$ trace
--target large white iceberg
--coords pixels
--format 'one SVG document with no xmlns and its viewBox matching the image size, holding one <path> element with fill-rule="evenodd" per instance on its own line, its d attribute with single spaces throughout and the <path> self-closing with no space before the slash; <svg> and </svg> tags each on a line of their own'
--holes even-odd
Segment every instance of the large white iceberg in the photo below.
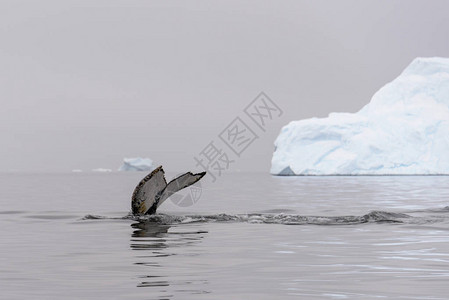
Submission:
<svg viewBox="0 0 449 300">
<path fill-rule="evenodd" d="M 326 118 L 315 118 L 291 122 L 283 127 L 275 142 L 275 150 L 272 160 L 271 174 L 282 175 L 382 175 L 449 174 L 449 58 L 416 58 L 399 76 L 376 92 L 369 103 L 356 113 L 332 113 Z"/>
<path fill-rule="evenodd" d="M 153 169 L 153 162 L 151 159 L 147 158 L 142 158 L 138 157 L 136 158 L 125 158 L 124 157 L 122 166 L 119 169 L 119 171 L 152 171 Z"/>
</svg>

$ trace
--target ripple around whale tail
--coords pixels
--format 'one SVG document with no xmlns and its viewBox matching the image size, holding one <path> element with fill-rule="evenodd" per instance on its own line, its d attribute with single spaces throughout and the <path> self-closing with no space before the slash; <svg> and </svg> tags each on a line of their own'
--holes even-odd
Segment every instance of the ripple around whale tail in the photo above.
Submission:
<svg viewBox="0 0 449 300">
<path fill-rule="evenodd" d="M 127 219 L 137 221 L 143 223 L 153 223 L 163 225 L 215 222 L 222 223 L 249 223 L 272 224 L 295 225 L 351 225 L 369 223 L 405 223 L 414 218 L 407 214 L 382 211 L 373 211 L 369 213 L 361 216 L 306 216 L 291 214 L 285 214 L 281 213 L 277 214 L 229 214 L 199 215 L 192 215 L 180 216 L 161 214 L 138 216 L 130 214 L 124 217 L 115 219 Z M 107 217 L 92 215 L 87 215 L 82 219 L 86 220 L 113 219 Z"/>
</svg>

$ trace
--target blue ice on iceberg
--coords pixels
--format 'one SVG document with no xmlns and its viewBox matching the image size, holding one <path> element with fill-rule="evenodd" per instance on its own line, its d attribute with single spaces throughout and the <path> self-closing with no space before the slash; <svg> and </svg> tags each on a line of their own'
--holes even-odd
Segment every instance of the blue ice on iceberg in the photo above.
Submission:
<svg viewBox="0 0 449 300">
<path fill-rule="evenodd" d="M 272 160 L 271 173 L 278 175 L 412 175 L 449 174 L 449 58 L 417 58 L 395 79 L 376 92 L 369 103 L 356 113 L 332 113 L 326 118 L 314 118 L 291 122 L 283 127 L 275 142 L 275 150 Z"/>
<path fill-rule="evenodd" d="M 119 171 L 151 171 L 154 169 L 153 166 L 153 162 L 151 159 L 147 158 L 142 158 L 138 157 L 136 158 L 125 158 L 124 157 L 122 166 L 119 169 Z"/>
</svg>

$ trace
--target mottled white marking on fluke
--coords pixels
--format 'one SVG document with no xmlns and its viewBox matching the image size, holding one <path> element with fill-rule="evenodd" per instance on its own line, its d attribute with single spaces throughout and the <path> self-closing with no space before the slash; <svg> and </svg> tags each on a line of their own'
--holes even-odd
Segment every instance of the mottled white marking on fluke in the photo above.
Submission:
<svg viewBox="0 0 449 300">
<path fill-rule="evenodd" d="M 167 184 L 162 166 L 160 166 L 153 171 L 141 180 L 133 192 L 131 205 L 133 214 L 137 215 L 154 214 L 159 206 L 168 198 L 176 192 L 197 182 L 207 173 L 203 172 L 195 174 L 188 172 L 174 179 Z"/>
</svg>

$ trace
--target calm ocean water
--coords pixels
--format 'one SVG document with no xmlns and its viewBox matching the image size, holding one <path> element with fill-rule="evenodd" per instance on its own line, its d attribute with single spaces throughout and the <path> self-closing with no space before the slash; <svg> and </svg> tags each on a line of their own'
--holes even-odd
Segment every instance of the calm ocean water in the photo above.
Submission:
<svg viewBox="0 0 449 300">
<path fill-rule="evenodd" d="M 207 178 L 202 179 L 202 197 L 194 206 L 180 207 L 168 201 L 161 206 L 158 216 L 139 221 L 128 217 L 131 193 L 145 173 L 123 173 L 15 174 L 0 174 L 0 299 L 297 299 L 449 299 L 449 177 L 440 176 L 346 177 L 275 177 L 260 173 L 228 173 L 213 183 Z"/>
</svg>

